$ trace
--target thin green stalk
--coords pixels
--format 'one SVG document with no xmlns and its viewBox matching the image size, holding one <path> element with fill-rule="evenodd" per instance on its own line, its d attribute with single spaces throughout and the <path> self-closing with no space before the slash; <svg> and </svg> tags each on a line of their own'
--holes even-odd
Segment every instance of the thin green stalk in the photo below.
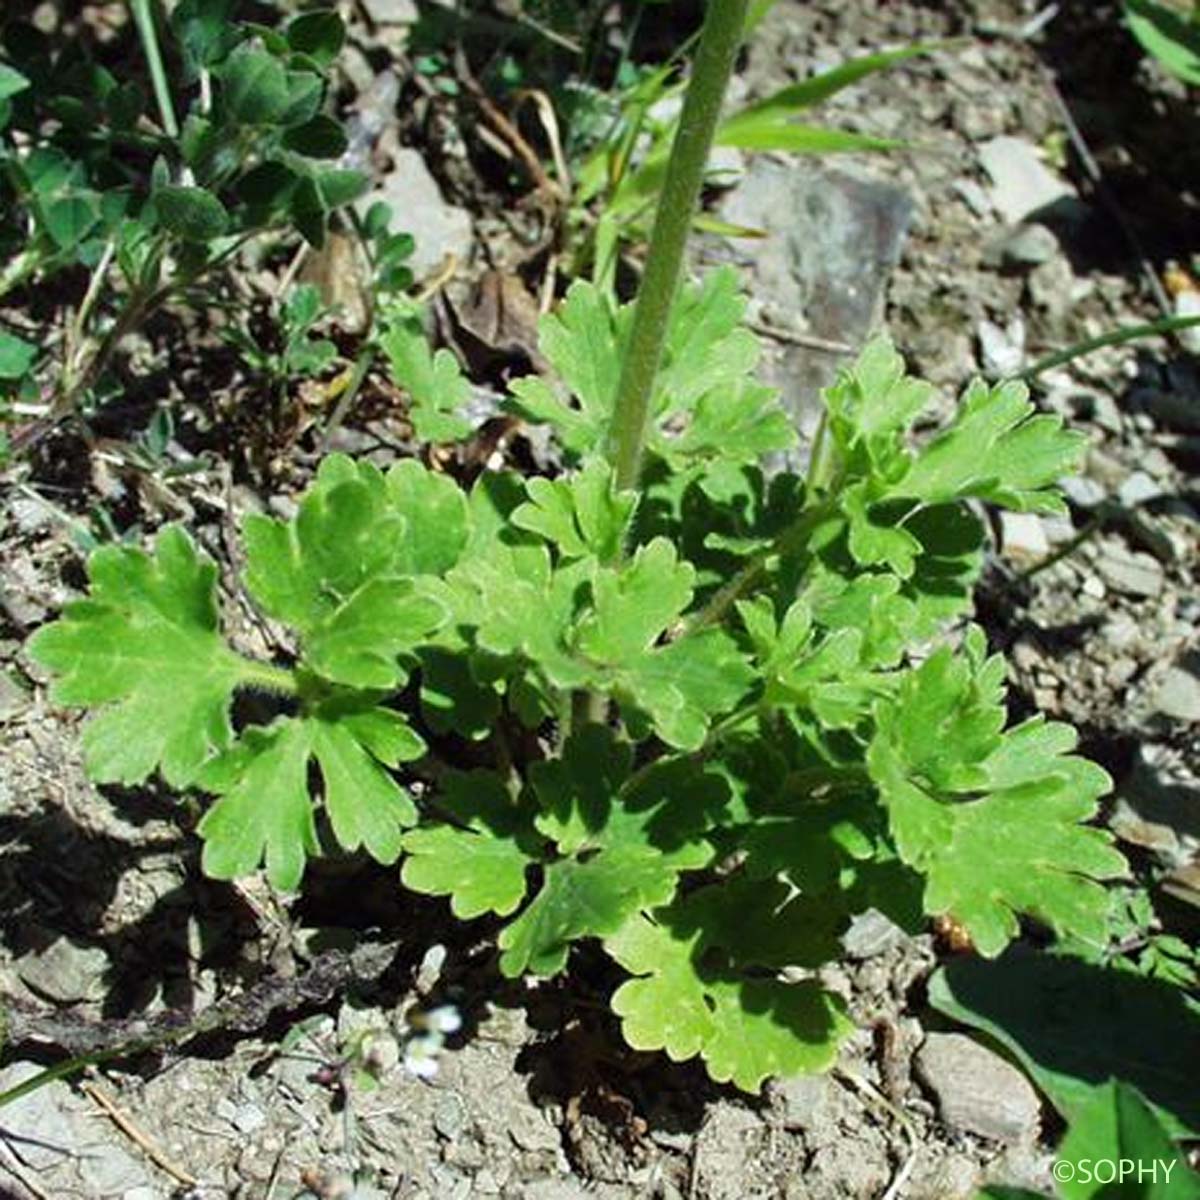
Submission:
<svg viewBox="0 0 1200 1200">
<path fill-rule="evenodd" d="M 681 636 L 688 636 L 719 623 L 736 601 L 742 597 L 758 580 L 765 571 L 771 558 L 779 555 L 791 553 L 803 546 L 816 528 L 836 510 L 836 505 L 831 498 L 822 502 L 806 507 L 795 520 L 776 540 L 772 545 L 752 558 L 739 572 L 712 596 L 707 605 L 688 620 Z"/>
<path fill-rule="evenodd" d="M 180 135 L 162 57 L 150 0 L 130 0 L 130 4 L 146 58 L 164 133 L 173 140 Z"/>
<path fill-rule="evenodd" d="M 1078 343 L 1061 351 L 1043 357 L 1021 374 L 1022 379 L 1032 379 L 1046 371 L 1102 348 L 1154 336 L 1165 336 L 1200 325 L 1200 316 L 1181 316 L 1161 319 L 1155 322 L 1123 327 Z"/>
<path fill-rule="evenodd" d="M 614 466 L 618 491 L 638 487 L 653 387 L 662 355 L 670 313 L 682 272 L 684 254 L 725 92 L 745 27 L 748 0 L 711 0 L 673 146 L 651 236 L 647 261 L 635 308 L 631 336 L 622 367 L 608 451 Z"/>
</svg>

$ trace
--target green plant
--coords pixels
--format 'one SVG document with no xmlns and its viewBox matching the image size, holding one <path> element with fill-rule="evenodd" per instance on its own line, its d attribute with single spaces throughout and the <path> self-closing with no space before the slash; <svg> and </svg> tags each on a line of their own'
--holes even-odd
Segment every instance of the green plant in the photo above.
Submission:
<svg viewBox="0 0 1200 1200">
<path fill-rule="evenodd" d="M 1127 24 L 1139 43 L 1166 68 L 1189 84 L 1200 85 L 1200 5 L 1191 0 L 1124 0 L 1124 10 Z"/>
<path fill-rule="evenodd" d="M 107 545 L 89 559 L 90 592 L 32 638 L 29 654 L 56 675 L 55 700 L 98 710 L 83 733 L 89 768 L 97 781 L 136 784 L 151 775 L 216 796 L 200 824 L 205 871 L 223 879 L 265 868 L 277 888 L 299 887 L 307 858 L 329 843 L 394 864 L 408 889 L 447 897 L 457 917 L 503 917 L 499 964 L 506 976 L 556 974 L 581 940 L 596 941 L 628 976 L 611 999 L 629 1044 L 684 1059 L 701 1054 L 712 1077 L 755 1090 L 767 1076 L 827 1068 L 851 1026 L 842 1003 L 814 979 L 852 914 L 873 905 L 910 924 L 923 912 L 957 917 L 985 956 L 1000 953 L 1028 916 L 1062 936 L 1105 941 L 1108 880 L 1126 869 L 1106 834 L 1087 825 L 1110 782 L 1101 769 L 1073 755 L 1074 731 L 1036 717 L 1007 728 L 1003 659 L 988 655 L 980 629 L 929 650 L 969 609 L 984 537 L 972 500 L 1043 513 L 1063 507 L 1053 483 L 1078 460 L 1084 440 L 1033 410 L 1022 384 L 972 384 L 953 422 L 915 447 L 909 431 L 933 400 L 886 340 L 876 340 L 825 394 L 826 422 L 808 476 L 762 474 L 760 459 L 796 437 L 775 396 L 752 377 L 758 353 L 731 271 L 676 292 L 683 248 L 746 9 L 745 0 L 713 0 L 686 98 L 638 303 L 614 310 L 596 285 L 578 281 L 541 329 L 541 349 L 558 376 L 514 382 L 511 408 L 556 433 L 569 468 L 556 479 L 485 473 L 469 491 L 411 459 L 389 469 L 330 455 L 289 522 L 252 514 L 244 523 L 245 587 L 263 614 L 293 631 L 290 665 L 253 660 L 226 644 L 216 598 L 216 569 L 179 526 L 162 530 L 152 552 Z M 452 419 L 457 370 L 404 329 L 387 344 L 434 425 Z M 280 698 L 275 719 L 234 728 L 230 706 L 240 688 Z M 463 739 L 491 766 L 463 772 L 453 765 Z"/>
<path fill-rule="evenodd" d="M 574 260 L 573 275 L 588 275 L 604 287 L 611 287 L 621 243 L 645 237 L 649 218 L 656 210 L 680 116 L 674 102 L 685 87 L 677 78 L 677 61 L 644 71 L 614 97 L 611 119 L 589 149 L 580 152 L 567 217 Z M 901 147 L 903 142 L 799 122 L 797 117 L 862 79 L 934 48 L 921 44 L 857 58 L 747 105 L 723 119 L 715 131 L 714 144 L 753 153 L 772 151 L 806 154 L 886 151 Z M 755 231 L 732 227 L 703 212 L 694 216 L 696 228 L 752 237 Z M 770 5 L 760 5 L 749 24 L 752 28 Z"/>
<path fill-rule="evenodd" d="M 243 359 L 252 370 L 265 378 L 276 393 L 281 395 L 294 379 L 314 376 L 325 370 L 338 354 L 335 345 L 328 339 L 313 337 L 312 330 L 325 314 L 318 288 L 311 284 L 302 284 L 293 289 L 279 314 L 279 349 L 264 346 L 250 331 L 235 324 L 228 325 L 222 331 L 223 338 L 240 351 Z"/>
<path fill-rule="evenodd" d="M 95 386 L 122 338 L 139 327 L 150 313 L 224 263 L 250 238 L 265 232 L 295 230 L 312 244 L 321 245 L 332 213 L 366 189 L 365 176 L 335 164 L 348 145 L 340 124 L 325 113 L 326 70 L 345 38 L 341 19 L 331 10 L 307 11 L 293 18 L 280 30 L 231 20 L 235 0 L 182 0 L 171 12 L 170 30 L 179 65 L 175 88 L 167 79 L 157 27 L 147 0 L 132 5 L 154 92 L 157 122 L 152 121 L 137 80 L 122 81 L 75 44 L 57 50 L 31 26 L 12 20 L 2 28 L 6 64 L 0 64 L 0 198 L 9 219 L 0 252 L 0 292 L 77 267 L 90 273 L 90 283 L 69 328 L 44 414 L 52 420 L 72 413 Z M 36 352 L 28 341 L 6 333 L 0 344 L 0 387 L 17 392 L 37 369 Z"/>
<path fill-rule="evenodd" d="M 1055 1195 L 1065 1200 L 1088 1200 L 1119 1196 L 1126 1200 L 1196 1200 L 1200 1195 L 1200 1180 L 1142 1095 L 1128 1084 L 1112 1079 L 1090 1089 L 1088 1102 L 1058 1148 L 1052 1173 L 1056 1182 Z M 1044 1193 L 1013 1187 L 989 1187 L 980 1193 L 980 1200 L 1040 1200 Z"/>
</svg>

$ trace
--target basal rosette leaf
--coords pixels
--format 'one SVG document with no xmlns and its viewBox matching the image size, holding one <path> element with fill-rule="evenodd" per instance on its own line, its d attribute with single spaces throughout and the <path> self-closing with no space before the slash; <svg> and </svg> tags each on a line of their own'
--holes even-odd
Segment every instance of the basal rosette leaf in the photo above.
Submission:
<svg viewBox="0 0 1200 1200">
<path fill-rule="evenodd" d="M 697 750 L 705 743 L 713 718 L 734 709 L 755 682 L 755 673 L 731 636 L 721 629 L 707 629 L 653 649 L 636 658 L 613 675 L 615 691 L 628 720 L 635 724 L 639 714 L 644 714 L 663 741 L 679 750 Z"/>
<path fill-rule="evenodd" d="M 466 503 L 452 482 L 435 477 L 418 463 L 400 463 L 386 477 L 372 465 L 336 455 L 323 459 L 316 481 L 301 501 L 296 518 L 286 522 L 258 515 L 248 516 L 244 531 L 247 555 L 247 586 L 264 611 L 299 631 L 307 664 L 330 681 L 350 686 L 387 689 L 404 682 L 397 656 L 426 642 L 450 615 L 436 589 L 422 578 L 450 567 L 462 552 L 468 536 Z"/>
<path fill-rule="evenodd" d="M 1055 481 L 1076 469 L 1087 441 L 1083 435 L 1062 429 L 1061 417 L 1048 414 L 1036 415 L 1026 386 L 1017 380 L 990 386 L 979 379 L 969 386 L 953 424 L 919 452 L 906 475 L 892 486 L 892 493 L 930 503 L 941 503 L 970 496 L 1018 511 L 1063 512 L 1064 504 Z"/>
<path fill-rule="evenodd" d="M 1086 439 L 1063 428 L 1060 417 L 1036 413 L 1023 383 L 1009 382 L 991 386 L 978 379 L 970 385 L 951 424 L 921 448 L 907 445 L 908 430 L 933 398 L 931 386 L 904 373 L 903 361 L 887 338 L 876 338 L 824 394 L 842 484 L 838 501 L 848 528 L 850 554 L 860 565 L 883 566 L 908 580 L 915 572 L 931 527 L 914 528 L 916 520 L 929 506 L 940 506 L 948 519 L 954 503 L 971 497 L 1020 511 L 1059 512 L 1063 504 L 1056 481 L 1076 467 Z"/>
<path fill-rule="evenodd" d="M 636 913 L 605 941 L 605 950 L 635 977 L 620 986 L 612 997 L 612 1009 L 621 1019 L 625 1040 L 637 1050 L 664 1050 L 674 1062 L 702 1055 L 708 1072 L 717 1082 L 731 1082 L 746 1091 L 757 1092 L 768 1077 L 822 1071 L 832 1065 L 841 1042 L 854 1030 L 841 1002 L 814 983 L 785 983 L 753 970 L 757 948 L 746 944 L 745 933 L 755 942 L 755 924 L 734 902 L 751 900 L 755 911 L 780 913 L 773 924 L 803 925 L 803 919 L 783 920 L 787 893 L 774 885 L 753 886 L 764 903 L 753 903 L 755 893 L 735 884 L 737 895 L 721 896 L 721 885 L 715 885 L 653 914 Z M 830 925 L 809 905 L 805 914 L 823 927 L 815 938 L 790 933 L 795 954 L 782 953 L 800 963 L 837 947 L 829 935 Z M 764 956 L 775 963 L 783 946 L 782 941 Z M 725 910 L 741 932 L 730 930 L 720 911 Z M 745 955 L 732 947 L 749 949 Z"/>
<path fill-rule="evenodd" d="M 753 462 L 765 452 L 786 449 L 795 443 L 796 433 L 772 390 L 751 381 L 760 354 L 757 338 L 741 324 L 745 305 L 738 291 L 738 276 L 731 268 L 710 272 L 700 283 L 683 287 L 672 314 L 651 404 L 654 416 L 648 444 L 653 451 L 677 465 L 712 458 Z M 578 458 L 602 452 L 612 420 L 622 361 L 633 318 L 632 303 L 613 312 L 603 294 L 589 282 L 574 282 L 560 308 L 541 320 L 539 348 L 557 372 L 563 391 L 541 377 L 528 377 L 512 383 L 509 408 L 528 422 L 551 425 L 565 449 Z"/>
<path fill-rule="evenodd" d="M 613 316 L 604 295 L 587 281 L 575 281 L 558 310 L 542 318 L 539 327 L 539 349 L 553 367 L 575 404 L 540 377 L 532 376 L 513 382 L 509 407 L 529 422 L 551 424 L 566 450 L 581 456 L 600 449 L 613 411 L 621 359 Z"/>
<path fill-rule="evenodd" d="M 584 937 L 603 937 L 615 932 L 630 914 L 644 907 L 665 903 L 674 895 L 678 873 L 650 848 L 621 847 L 603 850 L 585 861 L 566 859 L 547 865 L 541 889 L 527 908 L 500 933 L 500 970 L 511 979 L 528 971 L 541 977 L 556 974 L 565 966 L 571 942 Z"/>
<path fill-rule="evenodd" d="M 877 730 L 867 752 L 867 767 L 888 812 L 893 838 L 903 861 L 926 876 L 925 907 L 930 914 L 950 914 L 964 925 L 982 954 L 996 956 L 1019 931 L 1018 913 L 1033 916 L 1059 933 L 1098 943 L 1105 941 L 1108 900 L 1101 881 L 1123 876 L 1128 868 L 1106 832 L 1083 824 L 1096 814 L 1098 800 L 1112 785 L 1104 770 L 1069 753 L 1075 746 L 1074 730 L 1035 718 L 1003 733 L 1002 659 L 983 660 L 981 638 L 973 638 L 965 662 L 944 648 L 907 676 L 895 697 L 876 706 Z"/>
<path fill-rule="evenodd" d="M 904 436 L 933 398 L 933 385 L 906 375 L 903 360 L 888 337 L 880 336 L 868 342 L 853 365 L 842 371 L 837 381 L 823 393 L 830 420 L 831 431 L 850 477 L 872 477 L 890 481 L 903 471 L 909 459 L 904 447 Z"/>
<path fill-rule="evenodd" d="M 233 737 L 228 713 L 234 690 L 267 675 L 229 650 L 220 636 L 215 595 L 216 568 L 179 527 L 168 526 L 159 533 L 152 555 L 130 547 L 105 546 L 89 558 L 89 598 L 69 605 L 59 619 L 41 628 L 29 642 L 30 657 L 58 675 L 49 694 L 58 703 L 101 709 L 84 730 L 83 741 L 91 776 L 101 782 L 138 783 L 159 768 L 167 782 L 178 787 L 189 783 L 207 757 L 224 748 Z"/>
<path fill-rule="evenodd" d="M 419 893 L 450 897 L 451 911 L 463 920 L 490 912 L 503 916 L 514 912 L 526 895 L 528 868 L 543 858 L 544 846 L 533 825 L 533 815 L 527 806 L 515 804 L 501 779 L 493 773 L 480 770 L 467 773 L 452 772 L 444 779 L 435 805 L 452 823 L 430 823 L 408 832 L 404 838 L 405 858 L 401 874 L 404 885 Z"/>
<path fill-rule="evenodd" d="M 646 651 L 685 609 L 692 598 L 695 572 L 689 563 L 679 561 L 675 547 L 664 538 L 658 538 L 639 548 L 630 563 L 619 568 L 600 568 L 593 579 L 593 612 L 580 623 L 577 641 L 580 651 L 597 662 L 608 665 L 626 665 Z"/>
<path fill-rule="evenodd" d="M 323 803 L 337 842 L 348 851 L 363 848 L 382 864 L 394 862 L 401 852 L 403 830 L 416 823 L 416 806 L 385 769 L 422 756 L 425 744 L 399 714 L 384 708 L 359 705 L 321 708 L 312 716 L 281 718 L 268 728 L 249 727 L 229 751 L 205 765 L 196 782 L 219 797 L 197 827 L 204 842 L 203 867 L 213 878 L 233 878 L 251 873 L 264 861 L 269 882 L 283 890 L 298 889 L 307 857 L 319 851 L 309 779 L 309 763 L 316 762 L 323 784 Z"/>
<path fill-rule="evenodd" d="M 500 536 L 484 551 L 461 563 L 448 575 L 446 594 L 456 628 L 470 630 L 474 646 L 495 659 L 513 658 L 535 666 L 555 688 L 581 687 L 590 677 L 590 670 L 572 652 L 568 644 L 581 593 L 592 571 L 592 560 L 582 559 L 554 568 L 546 545 L 531 539 L 525 542 Z"/>
<path fill-rule="evenodd" d="M 545 865 L 543 884 L 529 906 L 501 933 L 501 970 L 506 974 L 553 974 L 563 968 L 573 940 L 611 935 L 633 912 L 667 903 L 674 895 L 680 872 L 710 865 L 715 851 L 703 834 L 716 822 L 728 799 L 728 787 L 722 779 L 687 759 L 662 759 L 631 776 L 631 749 L 608 727 L 591 724 L 572 732 L 560 758 L 533 765 L 531 779 L 540 811 L 536 821 L 538 831 L 553 841 L 561 858 Z"/>
<path fill-rule="evenodd" d="M 907 431 L 933 398 L 932 386 L 905 374 L 902 359 L 885 336 L 868 343 L 857 360 L 824 394 L 832 431 L 849 482 L 869 481 L 869 486 L 857 488 L 858 504 L 864 510 L 889 500 L 909 500 L 935 504 L 973 497 L 1018 510 L 1060 512 L 1063 504 L 1054 484 L 1077 465 L 1085 442 L 1081 435 L 1065 431 L 1057 415 L 1036 415 L 1025 385 L 1015 380 L 991 386 L 979 379 L 970 385 L 950 426 L 919 450 L 911 451 L 904 445 Z M 893 541 L 901 536 L 902 529 L 886 535 Z"/>
<path fill-rule="evenodd" d="M 568 478 L 553 480 L 534 478 L 526 481 L 527 500 L 512 513 L 512 521 L 518 528 L 538 534 L 554 545 L 563 558 L 576 558 L 591 554 L 604 562 L 616 557 L 626 535 L 638 499 L 633 492 L 615 493 L 611 468 L 601 460 L 592 460 Z"/>
<path fill-rule="evenodd" d="M 308 764 L 311 754 L 311 732 L 305 722 L 286 719 L 267 729 L 251 727 L 228 753 L 209 764 L 198 780 L 206 789 L 223 794 L 201 821 L 197 829 L 205 844 L 201 860 L 205 874 L 213 878 L 231 879 L 251 874 L 264 862 L 268 879 L 281 890 L 294 890 L 299 886 L 307 857 L 319 851 L 313 808 L 308 789 Z"/>
</svg>

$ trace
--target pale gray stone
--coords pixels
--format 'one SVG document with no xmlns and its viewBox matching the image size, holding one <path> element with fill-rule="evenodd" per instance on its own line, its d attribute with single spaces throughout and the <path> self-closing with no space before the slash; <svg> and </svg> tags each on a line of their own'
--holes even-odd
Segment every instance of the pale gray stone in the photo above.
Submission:
<svg viewBox="0 0 1200 1200">
<path fill-rule="evenodd" d="M 843 946 L 847 955 L 852 958 L 863 960 L 875 957 L 903 944 L 907 937 L 906 932 L 876 909 L 868 909 L 854 917 L 842 938 Z"/>
<path fill-rule="evenodd" d="M 992 379 L 1002 379 L 1018 374 L 1023 366 L 1025 357 L 1025 326 L 1021 316 L 1015 315 L 1004 328 L 987 319 L 980 321 L 977 328 L 982 363 L 985 373 Z"/>
<path fill-rule="evenodd" d="M 1162 566 L 1150 555 L 1129 550 L 1117 541 L 1109 541 L 1104 544 L 1096 560 L 1096 568 L 1106 583 L 1114 590 L 1130 596 L 1156 597 L 1161 593 L 1164 583 L 1164 572 Z"/>
<path fill-rule="evenodd" d="M 384 201 L 392 208 L 392 230 L 407 232 L 414 238 L 415 248 L 407 264 L 418 279 L 440 266 L 448 253 L 463 261 L 470 255 L 474 239 L 471 217 L 467 210 L 446 201 L 419 151 L 405 147 L 395 151 L 393 168 L 384 179 L 380 187 L 357 202 L 358 211 L 365 214 L 376 201 Z"/>
<path fill-rule="evenodd" d="M 1120 486 L 1118 490 L 1118 497 L 1122 504 L 1128 507 L 1132 507 L 1157 498 L 1163 494 L 1163 489 L 1151 476 L 1144 471 L 1139 470 L 1130 475 Z"/>
<path fill-rule="evenodd" d="M 1004 135 L 993 138 L 979 147 L 980 160 L 992 183 L 990 196 L 993 205 L 1007 223 L 1015 225 L 1027 219 L 1032 214 L 1075 196 L 1073 190 L 1045 165 L 1035 145 L 1023 138 Z"/>
<path fill-rule="evenodd" d="M 419 15 L 416 0 L 363 0 L 363 6 L 370 20 L 378 25 L 413 24 L 418 20 Z"/>
<path fill-rule="evenodd" d="M 1162 677 L 1154 693 L 1153 704 L 1156 712 L 1182 722 L 1200 722 L 1200 676 L 1182 666 L 1175 666 L 1168 669 Z"/>
<path fill-rule="evenodd" d="M 104 976 L 108 967 L 108 956 L 99 947 L 85 947 L 61 935 L 39 950 L 25 954 L 16 962 L 16 970 L 23 983 L 38 994 L 58 1003 L 69 1004 L 102 999 L 104 992 Z"/>
<path fill-rule="evenodd" d="M 1001 262 L 1006 266 L 1020 268 L 1037 266 L 1049 262 L 1058 254 L 1059 248 L 1058 240 L 1050 230 L 1040 224 L 1022 224 L 1007 235 L 1001 243 L 999 249 Z"/>
<path fill-rule="evenodd" d="M 1001 544 L 1004 557 L 1015 562 L 1028 563 L 1042 559 L 1050 552 L 1050 543 L 1042 523 L 1037 514 L 1002 511 L 1000 515 Z"/>
<path fill-rule="evenodd" d="M 935 1096 L 942 1119 L 953 1129 L 1008 1144 L 1034 1140 L 1040 1124 L 1040 1103 L 1037 1093 L 1023 1074 L 1009 1062 L 966 1035 L 957 1033 L 930 1033 L 915 1057 L 917 1075 Z"/>
<path fill-rule="evenodd" d="M 1073 475 L 1065 477 L 1058 481 L 1059 486 L 1071 502 L 1080 508 L 1089 509 L 1096 507 L 1106 499 L 1106 490 L 1094 480 L 1086 476 Z"/>
</svg>

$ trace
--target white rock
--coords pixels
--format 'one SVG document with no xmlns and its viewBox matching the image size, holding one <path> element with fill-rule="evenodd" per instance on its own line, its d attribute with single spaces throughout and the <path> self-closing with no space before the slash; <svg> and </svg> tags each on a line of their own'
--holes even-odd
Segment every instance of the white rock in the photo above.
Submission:
<svg viewBox="0 0 1200 1200">
<path fill-rule="evenodd" d="M 1174 306 L 1176 316 L 1183 317 L 1200 317 L 1200 292 L 1187 290 L 1181 292 L 1176 296 Z M 1180 331 L 1178 335 L 1183 346 L 1193 354 L 1200 354 L 1200 325 L 1195 325 Z"/>
<path fill-rule="evenodd" d="M 474 236 L 470 214 L 464 209 L 447 202 L 419 152 L 411 148 L 401 148 L 395 152 L 393 169 L 383 181 L 381 187 L 358 201 L 356 207 L 364 215 L 375 202 L 383 200 L 393 211 L 392 230 L 406 232 L 414 237 L 415 249 L 407 264 L 418 279 L 440 266 L 446 254 L 453 254 L 462 261 L 468 257 L 473 246 Z"/>
<path fill-rule="evenodd" d="M 980 321 L 977 330 L 985 374 L 994 379 L 1004 378 L 1020 373 L 1025 357 L 1025 327 L 1022 318 L 1018 315 L 1012 318 L 1004 329 L 987 319 Z"/>
<path fill-rule="evenodd" d="M 1160 594 L 1164 583 L 1164 571 L 1158 562 L 1148 554 L 1131 551 L 1117 541 L 1106 541 L 1096 559 L 1096 567 L 1104 581 L 1117 592 L 1134 596 L 1155 597 Z"/>
<path fill-rule="evenodd" d="M 1134 471 L 1120 486 L 1118 490 L 1118 497 L 1122 504 L 1128 507 L 1132 507 L 1157 498 L 1163 494 L 1163 488 L 1149 475 L 1143 471 Z"/>
<path fill-rule="evenodd" d="M 966 1035 L 955 1033 L 930 1033 L 914 1059 L 917 1074 L 935 1095 L 942 1119 L 953 1129 L 1004 1143 L 1031 1141 L 1037 1136 L 1040 1122 L 1040 1103 L 1037 1093 L 1022 1073 L 1006 1060 Z"/>
<path fill-rule="evenodd" d="M 1106 490 L 1098 483 L 1088 476 L 1065 476 L 1058 481 L 1060 487 L 1070 501 L 1079 507 L 1085 509 L 1094 508 L 1106 499 Z"/>
<path fill-rule="evenodd" d="M 1172 667 L 1162 676 L 1154 695 L 1154 707 L 1157 712 L 1179 721 L 1188 722 L 1200 722 L 1200 679 L 1192 672 L 1181 667 Z"/>
<path fill-rule="evenodd" d="M 1016 225 L 1034 213 L 1059 201 L 1074 196 L 1073 190 L 1045 166 L 1034 144 L 1021 138 L 1006 135 L 993 138 L 979 147 L 981 163 L 992 181 L 991 202 L 1007 223 Z"/>
<path fill-rule="evenodd" d="M 378 25 L 413 24 L 420 18 L 415 0 L 363 0 L 363 6 L 370 20 Z"/>
<path fill-rule="evenodd" d="M 1012 561 L 1029 563 L 1044 558 L 1050 551 L 1050 544 L 1040 519 L 1036 514 L 1005 511 L 1000 513 L 1001 542 L 1004 556 Z"/>
</svg>

